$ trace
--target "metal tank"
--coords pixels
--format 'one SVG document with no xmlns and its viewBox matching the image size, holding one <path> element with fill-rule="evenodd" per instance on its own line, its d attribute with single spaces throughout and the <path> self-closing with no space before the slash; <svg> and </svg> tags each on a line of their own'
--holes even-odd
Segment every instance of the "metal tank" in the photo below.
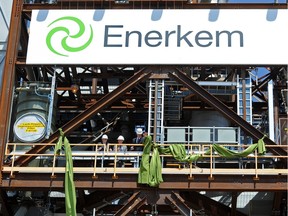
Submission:
<svg viewBox="0 0 288 216">
<path fill-rule="evenodd" d="M 228 127 L 230 126 L 230 122 L 223 116 L 218 112 L 216 111 L 193 111 L 191 115 L 191 119 L 189 125 L 195 127 Z"/>
<path fill-rule="evenodd" d="M 55 95 L 53 89 L 50 84 L 36 83 L 27 83 L 20 87 L 16 88 L 17 96 L 17 106 L 14 127 L 13 125 L 14 139 L 15 142 L 20 142 L 29 143 L 38 142 L 47 137 L 55 130 L 55 124 L 56 116 Z"/>
</svg>

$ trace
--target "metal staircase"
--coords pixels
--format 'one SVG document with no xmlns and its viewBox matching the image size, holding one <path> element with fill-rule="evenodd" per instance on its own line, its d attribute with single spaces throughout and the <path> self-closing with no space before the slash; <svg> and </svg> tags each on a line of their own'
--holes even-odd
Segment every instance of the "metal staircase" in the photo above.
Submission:
<svg viewBox="0 0 288 216">
<path fill-rule="evenodd" d="M 163 135 L 164 131 L 163 130 L 164 110 L 164 86 L 165 88 L 164 80 L 152 79 L 149 82 L 149 108 L 148 113 L 148 134 L 152 136 L 153 138 L 153 142 L 156 143 L 163 143 L 164 138 Z"/>
</svg>

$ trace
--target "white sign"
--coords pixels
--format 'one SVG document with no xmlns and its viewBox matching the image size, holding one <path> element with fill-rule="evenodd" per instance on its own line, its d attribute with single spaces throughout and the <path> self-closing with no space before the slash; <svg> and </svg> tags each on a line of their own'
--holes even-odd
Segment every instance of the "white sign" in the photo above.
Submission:
<svg viewBox="0 0 288 216">
<path fill-rule="evenodd" d="M 129 64 L 156 64 L 160 65 L 185 64 L 288 64 L 287 55 L 282 54 L 288 50 L 288 10 L 267 9 L 251 10 L 238 9 L 232 10 L 225 9 L 221 10 L 211 9 L 195 9 L 193 10 L 33 10 L 30 31 L 27 59 L 27 64 Z"/>
<path fill-rule="evenodd" d="M 44 137 L 46 130 L 46 122 L 44 118 L 40 115 L 35 113 L 26 113 L 17 119 L 14 125 L 14 133 L 18 139 L 22 142 L 35 142 L 40 140 Z"/>
</svg>

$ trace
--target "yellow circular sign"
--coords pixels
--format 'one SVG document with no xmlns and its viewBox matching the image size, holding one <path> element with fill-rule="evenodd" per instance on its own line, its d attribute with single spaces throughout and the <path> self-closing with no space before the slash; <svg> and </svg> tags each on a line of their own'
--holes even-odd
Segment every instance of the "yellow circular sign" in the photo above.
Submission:
<svg viewBox="0 0 288 216">
<path fill-rule="evenodd" d="M 14 125 L 14 133 L 17 139 L 22 142 L 36 142 L 40 140 L 45 136 L 46 130 L 46 120 L 40 115 L 36 113 L 28 113 L 23 115 L 17 119 Z"/>
</svg>

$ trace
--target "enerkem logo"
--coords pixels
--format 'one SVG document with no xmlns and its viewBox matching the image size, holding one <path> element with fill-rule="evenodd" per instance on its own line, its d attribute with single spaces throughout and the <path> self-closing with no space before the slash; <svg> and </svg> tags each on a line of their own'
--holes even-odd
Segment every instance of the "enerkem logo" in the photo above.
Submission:
<svg viewBox="0 0 288 216">
<path fill-rule="evenodd" d="M 176 26 L 175 30 L 168 30 L 160 32 L 161 31 L 153 30 L 147 32 L 143 32 L 139 30 L 124 31 L 124 25 L 106 25 L 104 33 L 104 47 L 145 47 L 143 46 L 152 47 L 169 47 L 173 46 L 178 47 L 192 47 L 196 46 L 201 47 L 208 47 L 212 46 L 217 47 L 230 47 L 234 46 L 243 47 L 244 45 L 244 36 L 242 31 L 236 30 L 232 31 L 224 30 L 212 32 L 208 30 L 203 30 L 195 32 L 191 30 L 183 32 L 181 24 Z M 131 41 L 134 42 L 132 45 Z M 113 39 L 113 42 L 110 40 Z"/>
<path fill-rule="evenodd" d="M 102 35 L 102 40 L 97 40 L 99 45 L 105 48 L 111 47 L 115 48 L 128 47 L 147 47 L 151 48 L 164 47 L 176 48 L 187 47 L 196 47 L 200 48 L 213 47 L 219 48 L 228 47 L 244 47 L 244 35 L 242 31 L 238 30 L 226 30 L 228 29 L 210 31 L 206 29 L 198 30 L 193 30 L 187 26 L 177 25 L 173 28 L 168 30 L 162 29 L 163 30 L 153 29 L 144 31 L 140 29 L 129 29 L 124 25 L 118 25 L 104 24 L 98 35 Z M 46 37 L 46 45 L 50 51 L 59 56 L 68 57 L 70 53 L 80 52 L 88 47 L 93 40 L 93 29 L 91 25 L 89 33 L 85 32 L 86 28 L 82 20 L 74 16 L 64 16 L 55 20 L 48 25 L 48 28 L 54 26 L 59 23 L 63 25 L 71 27 L 71 22 L 78 27 L 78 31 L 72 35 L 71 29 L 63 26 L 56 26 L 50 30 Z M 160 21 L 162 13 L 160 9 L 152 12 L 151 21 Z M 101 22 L 104 15 L 101 12 L 101 17 L 96 16 L 97 20 L 93 19 L 94 21 Z M 88 38 L 83 42 L 82 43 L 83 38 Z M 61 39 L 63 32 L 65 36 Z"/>
<path fill-rule="evenodd" d="M 78 52 L 83 50 L 88 47 L 91 43 L 93 39 L 93 30 L 91 24 L 90 27 L 90 35 L 87 41 L 76 47 L 73 47 L 67 44 L 67 39 L 76 39 L 81 40 L 81 36 L 85 33 L 85 26 L 83 22 L 79 19 L 75 17 L 71 16 L 66 16 L 57 19 L 49 24 L 48 27 L 49 27 L 60 21 L 71 21 L 75 23 L 78 27 L 79 29 L 77 33 L 72 35 L 70 34 L 70 30 L 67 28 L 63 26 L 58 26 L 50 30 L 50 31 L 47 35 L 46 40 L 46 44 L 50 51 L 60 56 L 64 56 L 68 57 L 68 54 L 61 53 L 60 51 L 55 49 L 55 45 L 53 45 L 53 42 L 52 37 L 56 34 L 60 32 L 64 32 L 67 36 L 63 37 L 61 41 L 61 45 L 63 49 L 69 53 L 74 52 Z"/>
</svg>

